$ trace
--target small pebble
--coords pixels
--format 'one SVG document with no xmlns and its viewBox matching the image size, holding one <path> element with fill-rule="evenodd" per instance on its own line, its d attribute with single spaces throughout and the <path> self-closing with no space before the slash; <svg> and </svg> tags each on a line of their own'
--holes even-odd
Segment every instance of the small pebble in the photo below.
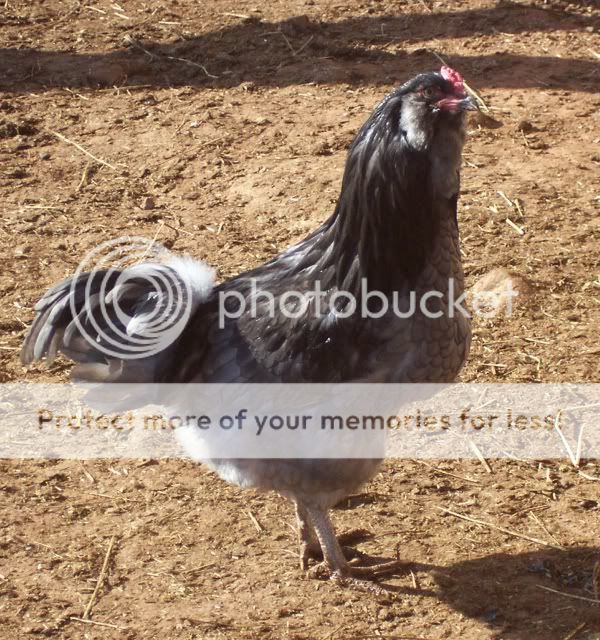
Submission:
<svg viewBox="0 0 600 640">
<path fill-rule="evenodd" d="M 22 257 L 26 255 L 30 251 L 30 247 L 26 245 L 19 245 L 14 249 L 13 254 L 16 257 Z"/>
<path fill-rule="evenodd" d="M 155 207 L 155 203 L 154 199 L 150 196 L 144 198 L 142 202 L 141 208 L 144 210 L 153 210 Z"/>
<path fill-rule="evenodd" d="M 44 151 L 39 153 L 39 159 L 42 160 L 46 160 L 50 159 L 51 155 L 48 151 Z"/>
<path fill-rule="evenodd" d="M 532 124 L 532 123 L 527 120 L 521 120 L 518 124 L 517 126 L 518 130 L 522 131 L 524 133 L 529 133 L 535 130 L 535 128 Z"/>
<path fill-rule="evenodd" d="M 499 613 L 497 609 L 491 609 L 485 612 L 484 612 L 482 616 L 481 617 L 484 621 L 489 622 L 494 622 L 497 618 Z"/>
<path fill-rule="evenodd" d="M 393 612 L 386 608 L 380 608 L 377 615 L 378 620 L 383 621 L 388 621 L 393 620 L 394 616 Z"/>
</svg>

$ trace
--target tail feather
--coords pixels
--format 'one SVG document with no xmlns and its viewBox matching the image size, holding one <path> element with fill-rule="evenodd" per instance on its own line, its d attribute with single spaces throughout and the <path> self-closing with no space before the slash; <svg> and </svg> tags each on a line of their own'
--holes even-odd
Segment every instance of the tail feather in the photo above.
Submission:
<svg viewBox="0 0 600 640">
<path fill-rule="evenodd" d="M 87 381 L 147 382 L 156 380 L 165 361 L 190 317 L 210 294 L 214 283 L 214 271 L 205 264 L 188 258 L 174 258 L 168 264 L 146 263 L 119 270 L 111 269 L 78 274 L 52 287 L 35 306 L 36 316 L 22 347 L 21 360 L 25 365 L 44 358 L 50 363 L 60 351 L 77 363 L 72 376 Z"/>
</svg>

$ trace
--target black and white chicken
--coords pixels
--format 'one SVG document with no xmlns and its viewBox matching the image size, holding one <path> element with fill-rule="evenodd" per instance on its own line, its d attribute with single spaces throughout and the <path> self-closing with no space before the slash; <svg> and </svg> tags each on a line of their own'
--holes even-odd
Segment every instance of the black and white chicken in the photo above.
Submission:
<svg viewBox="0 0 600 640">
<path fill-rule="evenodd" d="M 419 297 L 433 290 L 445 293 L 452 278 L 457 296 L 462 293 L 463 281 L 457 218 L 461 156 L 465 136 L 463 111 L 475 108 L 459 73 L 445 66 L 439 72 L 421 73 L 386 96 L 363 125 L 349 148 L 339 198 L 333 214 L 310 236 L 262 265 L 213 287 L 211 269 L 188 258 L 178 259 L 167 267 L 146 264 L 131 267 L 128 287 L 118 286 L 120 272 L 81 274 L 52 288 L 36 306 L 37 314 L 23 347 L 22 362 L 27 363 L 62 352 L 77 362 L 73 375 L 84 380 L 114 382 L 255 382 L 448 382 L 454 380 L 468 355 L 471 325 L 465 315 L 448 313 L 451 302 L 446 295 L 431 300 L 441 313 L 429 318 L 418 309 L 409 317 L 399 317 L 390 310 L 377 315 L 382 298 L 368 299 L 372 317 L 344 313 L 346 299 L 333 296 L 336 291 L 349 292 L 359 302 L 366 292 L 380 292 L 387 300 L 394 294 L 406 300 L 412 290 Z M 221 459 L 208 462 L 223 478 L 245 487 L 276 491 L 295 502 L 302 546 L 301 559 L 305 568 L 311 551 L 320 546 L 329 574 L 346 579 L 377 577 L 393 565 L 355 566 L 347 562 L 328 515 L 330 508 L 371 478 L 379 468 L 380 460 L 346 459 Z M 117 299 L 128 315 L 115 319 L 134 337 L 141 318 L 158 302 L 144 283 L 144 269 L 169 269 L 187 289 L 193 310 L 182 331 L 161 352 L 133 359 L 101 349 L 107 327 L 102 317 Z M 327 294 L 320 315 L 309 305 L 299 317 L 290 317 L 265 302 L 257 301 L 239 313 L 240 299 L 249 302 L 258 287 L 278 300 L 288 291 L 313 291 L 317 286 Z M 82 337 L 82 321 L 94 338 Z"/>
</svg>

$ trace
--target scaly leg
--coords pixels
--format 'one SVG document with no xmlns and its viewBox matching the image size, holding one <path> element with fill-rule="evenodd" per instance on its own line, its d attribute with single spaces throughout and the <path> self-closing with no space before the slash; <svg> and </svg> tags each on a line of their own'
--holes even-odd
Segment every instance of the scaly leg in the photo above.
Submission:
<svg viewBox="0 0 600 640">
<path fill-rule="evenodd" d="M 331 577 L 343 580 L 354 578 L 366 580 L 374 579 L 383 575 L 394 573 L 407 566 L 405 562 L 395 561 L 368 566 L 358 566 L 350 565 L 344 555 L 337 538 L 332 524 L 328 514 L 325 510 L 313 507 L 304 507 L 320 543 L 326 566 L 331 573 Z"/>
<path fill-rule="evenodd" d="M 316 535 L 307 511 L 305 507 L 299 503 L 295 501 L 295 508 L 298 530 L 300 546 L 300 566 L 302 570 L 307 570 L 309 558 L 320 560 L 324 557 L 322 552 L 321 545 Z M 357 528 L 342 533 L 337 536 L 337 541 L 342 547 L 342 551 L 345 557 L 353 558 L 359 556 L 359 552 L 352 548 L 344 546 L 366 539 L 370 536 L 370 532 L 365 529 Z"/>
<path fill-rule="evenodd" d="M 321 551 L 319 543 L 309 519 L 307 511 L 303 506 L 296 502 L 295 507 L 300 546 L 300 567 L 303 571 L 308 569 L 308 559 L 320 556 Z"/>
</svg>

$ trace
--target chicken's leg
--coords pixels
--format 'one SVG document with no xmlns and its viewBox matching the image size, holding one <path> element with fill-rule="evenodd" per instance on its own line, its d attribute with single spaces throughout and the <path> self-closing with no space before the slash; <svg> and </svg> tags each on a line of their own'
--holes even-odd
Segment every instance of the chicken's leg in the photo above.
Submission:
<svg viewBox="0 0 600 640">
<path fill-rule="evenodd" d="M 355 566 L 349 564 L 336 537 L 335 532 L 327 511 L 319 508 L 306 506 L 304 509 L 310 520 L 320 544 L 324 559 L 332 578 L 345 579 L 349 578 L 368 579 L 373 579 L 380 576 L 393 573 L 399 569 L 406 566 L 406 562 L 394 561 L 368 566 Z"/>
<path fill-rule="evenodd" d="M 309 520 L 308 514 L 305 508 L 296 501 L 295 505 L 300 547 L 300 566 L 302 570 L 308 570 L 308 559 L 320 556 L 321 550 L 320 545 L 313 528 Z"/>
<path fill-rule="evenodd" d="M 310 520 L 306 508 L 301 504 L 295 501 L 295 508 L 300 547 L 300 566 L 302 570 L 308 570 L 308 560 L 312 558 L 320 561 L 324 558 L 320 543 L 316 535 Z M 337 541 L 342 547 L 343 555 L 347 558 L 352 558 L 360 556 L 360 552 L 350 547 L 344 546 L 366 539 L 372 534 L 364 528 L 356 528 L 342 533 L 337 536 Z"/>
</svg>

